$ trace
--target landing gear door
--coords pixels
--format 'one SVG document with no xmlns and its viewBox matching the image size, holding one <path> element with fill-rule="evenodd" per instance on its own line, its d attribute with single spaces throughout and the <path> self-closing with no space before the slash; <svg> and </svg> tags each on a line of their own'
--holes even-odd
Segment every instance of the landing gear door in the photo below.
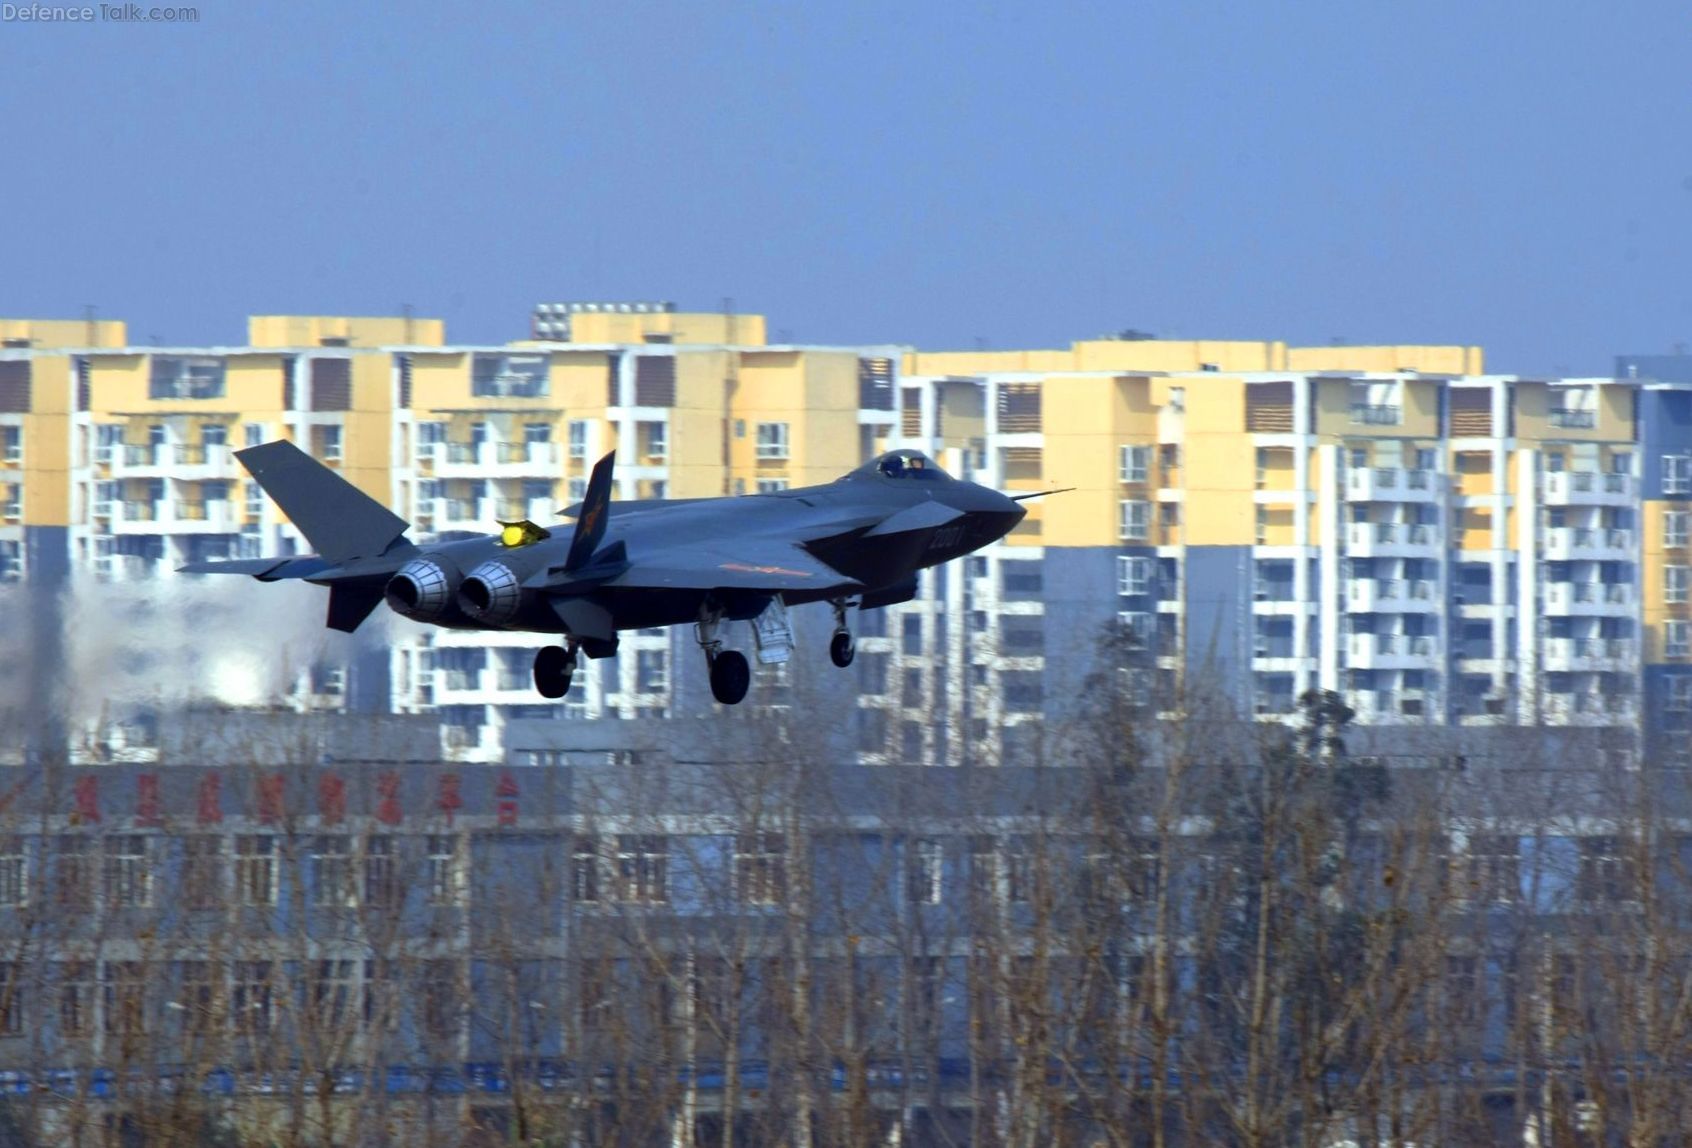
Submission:
<svg viewBox="0 0 1692 1148">
<path fill-rule="evenodd" d="M 795 644 L 788 613 L 781 597 L 777 595 L 771 598 L 766 608 L 751 624 L 759 664 L 770 665 L 786 663 L 789 659 Z"/>
</svg>

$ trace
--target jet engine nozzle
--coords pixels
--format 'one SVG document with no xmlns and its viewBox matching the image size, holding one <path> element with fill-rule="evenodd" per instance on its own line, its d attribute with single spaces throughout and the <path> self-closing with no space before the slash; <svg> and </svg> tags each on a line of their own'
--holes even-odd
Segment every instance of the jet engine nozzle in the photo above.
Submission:
<svg viewBox="0 0 1692 1148">
<path fill-rule="evenodd" d="M 398 570 L 386 584 L 384 596 L 389 607 L 398 614 L 418 621 L 427 622 L 440 618 L 452 604 L 457 573 L 436 559 L 418 558 L 408 562 Z"/>
<path fill-rule="evenodd" d="M 458 604 L 465 614 L 477 621 L 489 625 L 503 625 L 515 617 L 521 604 L 522 590 L 516 573 L 504 562 L 489 560 L 474 567 L 461 583 L 458 594 Z"/>
</svg>

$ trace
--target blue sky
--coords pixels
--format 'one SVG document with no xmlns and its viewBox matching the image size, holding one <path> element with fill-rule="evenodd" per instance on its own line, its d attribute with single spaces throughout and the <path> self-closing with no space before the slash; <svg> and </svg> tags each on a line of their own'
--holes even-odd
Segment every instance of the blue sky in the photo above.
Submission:
<svg viewBox="0 0 1692 1148">
<path fill-rule="evenodd" d="M 129 321 L 135 342 L 240 341 L 248 312 L 393 313 L 407 301 L 463 342 L 520 338 L 535 301 L 657 297 L 708 310 L 725 298 L 770 316 L 771 332 L 807 342 L 907 341 L 927 348 L 1049 346 L 1130 326 L 1178 337 L 1482 343 L 1500 371 L 1603 373 L 1615 352 L 1660 351 L 1692 336 L 1692 8 L 1676 3 L 1191 4 L 661 3 L 403 6 L 198 0 L 200 22 L 177 26 L 0 24 L 0 114 L 8 127 L 0 179 L 0 315 L 81 315 L 84 303 Z"/>
</svg>

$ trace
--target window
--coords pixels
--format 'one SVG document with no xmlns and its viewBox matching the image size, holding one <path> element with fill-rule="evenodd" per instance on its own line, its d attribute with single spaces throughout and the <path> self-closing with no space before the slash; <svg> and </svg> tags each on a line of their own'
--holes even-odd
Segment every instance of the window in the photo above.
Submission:
<svg viewBox="0 0 1692 1148">
<path fill-rule="evenodd" d="M 785 423 L 758 423 L 756 429 L 756 458 L 761 459 L 785 459 L 789 457 L 789 425 Z"/>
<path fill-rule="evenodd" d="M 1689 589 L 1692 585 L 1692 568 L 1684 565 L 1664 566 L 1664 599 L 1666 603 L 1684 603 L 1688 601 Z"/>
<path fill-rule="evenodd" d="M 473 354 L 472 371 L 472 394 L 476 397 L 543 397 L 549 393 L 549 356 L 478 352 Z"/>
<path fill-rule="evenodd" d="M 1118 613 L 1118 622 L 1129 650 L 1145 650 L 1149 648 L 1154 626 L 1151 613 L 1123 611 Z"/>
<path fill-rule="evenodd" d="M 77 1037 L 90 1035 L 93 1030 L 95 1012 L 94 983 L 94 970 L 91 962 L 78 961 L 59 964 L 58 1004 L 59 1026 L 62 1036 Z"/>
<path fill-rule="evenodd" d="M 183 838 L 182 896 L 187 908 L 195 910 L 217 909 L 224 905 L 225 858 L 223 838 L 214 836 L 195 835 Z"/>
<path fill-rule="evenodd" d="M 22 1035 L 24 1031 L 24 1009 L 23 986 L 20 968 L 17 962 L 0 963 L 0 1036 L 10 1037 Z"/>
<path fill-rule="evenodd" d="M 22 463 L 22 449 L 21 426 L 0 426 L 0 463 L 14 466 Z"/>
<path fill-rule="evenodd" d="M 1664 514 L 1663 545 L 1667 547 L 1685 547 L 1688 543 L 1689 527 L 1692 527 L 1692 512 L 1681 510 L 1666 510 Z"/>
<path fill-rule="evenodd" d="M 907 656 L 920 656 L 923 648 L 923 628 L 921 614 L 907 613 L 902 617 L 902 653 Z"/>
<path fill-rule="evenodd" d="M 223 359 L 210 357 L 183 357 L 153 356 L 150 365 L 149 397 L 153 399 L 193 399 L 222 398 L 225 393 L 225 364 Z"/>
<path fill-rule="evenodd" d="M 0 839 L 0 908 L 19 908 L 28 904 L 27 859 L 23 837 L 9 836 Z"/>
<path fill-rule="evenodd" d="M 136 961 L 107 961 L 102 972 L 102 1001 L 105 1032 L 109 1035 L 130 1036 L 144 1034 L 147 1025 L 146 994 L 146 980 L 143 963 Z"/>
<path fill-rule="evenodd" d="M 660 459 L 666 459 L 668 454 L 667 433 L 668 428 L 665 422 L 650 422 L 643 424 L 646 434 L 646 455 L 651 458 Z"/>
<path fill-rule="evenodd" d="M 1143 500 L 1123 500 L 1120 504 L 1120 539 L 1132 541 L 1144 541 L 1148 539 L 1150 518 L 1150 503 Z"/>
<path fill-rule="evenodd" d="M 361 1011 L 358 1007 L 360 962 L 352 959 L 327 959 L 317 961 L 312 971 L 309 1000 L 313 1009 L 313 1019 L 324 1032 L 337 1036 L 344 1031 L 344 1026 L 359 1019 Z"/>
<path fill-rule="evenodd" d="M 653 835 L 620 835 L 618 839 L 617 867 L 618 897 L 621 902 L 639 904 L 655 904 L 667 901 L 667 871 L 668 851 L 666 838 Z"/>
<path fill-rule="evenodd" d="M 1596 389 L 1590 386 L 1553 388 L 1551 405 L 1549 411 L 1549 422 L 1553 427 L 1566 428 L 1590 428 L 1596 426 Z"/>
<path fill-rule="evenodd" d="M 1117 562 L 1118 584 L 1118 593 L 1123 596 L 1142 596 L 1148 594 L 1151 571 L 1151 559 L 1142 557 L 1119 556 Z"/>
<path fill-rule="evenodd" d="M 215 1030 L 223 1013 L 215 977 L 217 966 L 205 960 L 187 960 L 178 963 L 181 998 L 178 1003 L 184 1029 L 191 1035 L 205 1035 Z"/>
<path fill-rule="evenodd" d="M 667 652 L 662 650 L 641 650 L 636 653 L 637 667 L 637 691 L 643 693 L 659 693 L 667 688 Z"/>
<path fill-rule="evenodd" d="M 931 838 L 921 838 L 912 841 L 909 852 L 908 891 L 910 903 L 920 905 L 938 905 L 942 903 L 944 887 L 944 849 L 942 840 Z"/>
<path fill-rule="evenodd" d="M 786 838 L 778 833 L 741 834 L 737 839 L 734 860 L 734 872 L 737 896 L 744 905 L 779 905 L 785 901 L 787 892 Z"/>
<path fill-rule="evenodd" d="M 237 836 L 236 840 L 235 859 L 235 870 L 238 904 L 251 907 L 268 907 L 276 904 L 278 872 L 276 861 L 276 837 L 267 834 Z"/>
<path fill-rule="evenodd" d="M 125 834 L 106 838 L 104 842 L 104 890 L 107 908 L 145 908 L 151 906 L 152 878 L 149 853 L 149 840 L 146 836 Z"/>
<path fill-rule="evenodd" d="M 356 904 L 356 888 L 353 878 L 353 858 L 349 836 L 338 834 L 319 836 L 314 840 L 312 855 L 315 880 L 314 903 L 321 907 L 347 907 Z"/>
<path fill-rule="evenodd" d="M 1512 835 L 1476 835 L 1469 838 L 1466 861 L 1466 886 L 1457 892 L 1459 897 L 1480 904 L 1504 904 L 1516 902 L 1520 896 L 1520 865 L 1518 839 Z"/>
<path fill-rule="evenodd" d="M 1673 712 L 1692 712 L 1692 676 L 1681 674 L 1666 678 L 1666 709 Z"/>
<path fill-rule="evenodd" d="M 1577 890 L 1577 894 L 1582 901 L 1593 903 L 1615 903 L 1636 900 L 1637 892 L 1631 860 L 1623 855 L 1621 840 L 1613 836 L 1581 838 Z"/>
<path fill-rule="evenodd" d="M 273 1019 L 273 999 L 272 966 L 269 961 L 238 961 L 234 967 L 234 986 L 231 1011 L 236 1032 L 243 1035 L 264 1036 L 270 1032 Z"/>
<path fill-rule="evenodd" d="M 94 907 L 95 873 L 94 841 L 90 838 L 78 835 L 60 835 L 54 839 L 56 868 L 55 901 L 62 908 L 78 911 L 92 911 Z"/>
<path fill-rule="evenodd" d="M 463 873 L 459 850 L 459 837 L 453 834 L 429 835 L 427 841 L 428 901 L 433 906 L 455 906 L 462 902 Z"/>
<path fill-rule="evenodd" d="M 394 908 L 400 905 L 403 895 L 399 879 L 395 838 L 388 835 L 373 835 L 366 839 L 364 861 L 364 892 L 366 904 L 374 908 Z"/>
<path fill-rule="evenodd" d="M 1395 381 L 1352 383 L 1350 387 L 1350 409 L 1352 422 L 1367 425 L 1398 425 L 1402 420 L 1402 402 L 1399 384 Z"/>
<path fill-rule="evenodd" d="M 587 437 L 588 425 L 586 421 L 580 420 L 573 420 L 568 423 L 567 433 L 568 437 L 568 454 L 571 459 L 581 460 L 586 458 L 587 452 Z"/>
<path fill-rule="evenodd" d="M 600 901 L 600 861 L 597 838 L 589 836 L 576 837 L 572 847 L 571 862 L 572 899 L 577 903 L 594 904 Z"/>
<path fill-rule="evenodd" d="M 998 859 L 996 846 L 991 838 L 978 836 L 970 839 L 969 880 L 972 896 L 979 901 L 996 899 L 998 890 Z"/>
<path fill-rule="evenodd" d="M 1664 655 L 1669 658 L 1685 658 L 1692 655 L 1692 622 L 1684 620 L 1668 620 L 1663 623 L 1664 643 Z"/>
<path fill-rule="evenodd" d="M 790 481 L 786 479 L 777 479 L 761 478 L 756 480 L 756 492 L 762 494 L 769 494 L 787 490 L 790 486 Z"/>
<path fill-rule="evenodd" d="M 329 463 L 339 463 L 343 460 L 342 429 L 340 425 L 331 424 L 313 427 L 314 445 L 318 456 L 323 461 Z"/>
<path fill-rule="evenodd" d="M 1120 449 L 1119 470 L 1122 483 L 1142 484 L 1146 482 L 1151 450 L 1149 446 L 1123 445 Z"/>
<path fill-rule="evenodd" d="M 1662 458 L 1662 490 L 1664 494 L 1683 494 L 1692 493 L 1692 455 L 1667 455 Z"/>
<path fill-rule="evenodd" d="M 450 960 L 427 960 L 422 963 L 422 1019 L 424 1029 L 435 1038 L 448 1038 L 457 1032 L 460 1011 L 459 1006 L 458 973 L 456 963 Z"/>
</svg>

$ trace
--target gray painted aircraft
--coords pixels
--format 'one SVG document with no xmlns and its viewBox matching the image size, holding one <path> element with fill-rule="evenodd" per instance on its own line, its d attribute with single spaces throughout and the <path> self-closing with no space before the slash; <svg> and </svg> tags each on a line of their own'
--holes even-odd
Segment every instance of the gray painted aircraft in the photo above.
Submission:
<svg viewBox="0 0 1692 1148">
<path fill-rule="evenodd" d="M 749 621 L 760 661 L 783 662 L 794 645 L 786 606 L 828 601 L 835 613 L 830 659 L 843 668 L 854 660 L 849 608 L 875 609 L 913 598 L 919 571 L 999 541 L 1025 516 L 1019 499 L 951 477 L 918 451 L 891 451 L 828 484 L 739 497 L 612 502 L 613 452 L 595 464 L 582 502 L 560 513 L 577 519 L 568 537 L 528 521 L 502 522 L 499 534 L 451 536 L 421 547 L 405 537 L 409 524 L 286 440 L 237 451 L 238 459 L 306 537 L 316 554 L 189 564 L 183 572 L 247 574 L 265 582 L 296 578 L 330 588 L 327 626 L 351 633 L 383 602 L 401 616 L 449 628 L 562 634 L 563 644 L 540 649 L 532 667 L 536 689 L 546 698 L 564 697 L 580 654 L 599 659 L 617 652 L 617 631 L 692 623 L 707 660 L 712 694 L 725 705 L 745 697 L 752 672 L 744 654 L 724 647 L 719 631 L 724 622 Z"/>
</svg>

